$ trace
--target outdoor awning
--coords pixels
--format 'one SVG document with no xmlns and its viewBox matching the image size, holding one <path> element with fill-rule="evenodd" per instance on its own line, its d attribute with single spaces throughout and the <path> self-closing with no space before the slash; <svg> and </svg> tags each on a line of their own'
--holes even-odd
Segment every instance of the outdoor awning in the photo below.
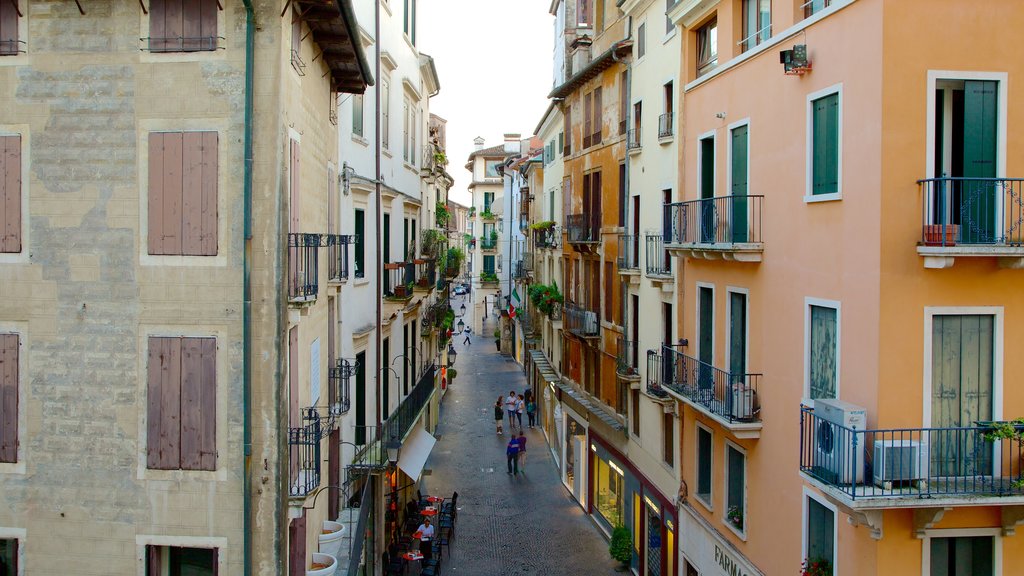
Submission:
<svg viewBox="0 0 1024 576">
<path fill-rule="evenodd" d="M 543 351 L 534 349 L 529 351 L 529 353 L 535 365 L 546 382 L 558 384 L 561 379 L 557 373 L 551 365 Z"/>
<path fill-rule="evenodd" d="M 613 430 L 621 432 L 626 429 L 621 422 L 601 407 L 585 393 L 579 390 L 571 383 L 565 380 L 562 380 L 554 383 L 563 392 L 563 397 L 568 396 L 585 411 L 593 415 L 607 426 Z"/>
<path fill-rule="evenodd" d="M 415 431 L 410 434 L 402 445 L 398 463 L 399 468 L 414 481 L 418 481 L 426 461 L 436 441 L 435 437 L 423 428 L 417 427 Z"/>
</svg>

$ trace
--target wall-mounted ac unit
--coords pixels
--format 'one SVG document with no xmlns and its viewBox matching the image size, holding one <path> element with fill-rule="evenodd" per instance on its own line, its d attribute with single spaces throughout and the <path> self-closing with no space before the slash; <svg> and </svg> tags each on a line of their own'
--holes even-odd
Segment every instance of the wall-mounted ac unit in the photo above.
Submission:
<svg viewBox="0 0 1024 576">
<path fill-rule="evenodd" d="M 887 490 L 892 489 L 893 482 L 908 482 L 921 480 L 923 456 L 921 442 L 913 440 L 874 440 L 873 478 L 874 484 Z"/>
<path fill-rule="evenodd" d="M 732 386 L 731 392 L 732 398 L 731 411 L 731 415 L 734 419 L 741 420 L 747 420 L 753 418 L 754 412 L 754 391 L 752 387 L 739 382 Z"/>
<path fill-rule="evenodd" d="M 828 399 L 815 399 L 816 427 L 814 445 L 814 470 L 817 475 L 832 483 L 839 484 L 859 484 L 864 480 L 864 439 L 856 433 L 865 429 L 866 419 L 866 412 L 864 408 L 840 400 Z M 855 435 L 858 443 L 854 446 Z"/>
</svg>

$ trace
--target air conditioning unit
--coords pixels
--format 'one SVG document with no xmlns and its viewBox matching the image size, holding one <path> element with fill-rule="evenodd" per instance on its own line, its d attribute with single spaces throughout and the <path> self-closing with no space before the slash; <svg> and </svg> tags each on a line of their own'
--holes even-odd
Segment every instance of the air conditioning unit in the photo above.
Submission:
<svg viewBox="0 0 1024 576">
<path fill-rule="evenodd" d="M 924 460 L 921 442 L 914 440 L 893 440 L 875 440 L 873 448 L 873 478 L 874 484 L 887 490 L 892 489 L 893 482 L 910 482 L 922 480 L 921 465 Z"/>
<path fill-rule="evenodd" d="M 598 334 L 598 321 L 597 314 L 592 311 L 585 311 L 584 314 L 584 323 L 583 321 L 584 334 Z"/>
<path fill-rule="evenodd" d="M 807 46 L 803 44 L 793 45 L 792 50 L 784 50 L 780 52 L 780 61 L 784 66 L 784 72 L 788 75 L 801 75 L 812 69 L 812 66 L 808 59 Z"/>
<path fill-rule="evenodd" d="M 832 483 L 849 485 L 862 483 L 864 475 L 864 454 L 863 437 L 857 437 L 856 447 L 854 441 L 857 431 L 863 431 L 866 425 L 866 412 L 864 408 L 840 400 L 828 399 L 816 399 L 814 411 L 817 416 L 814 443 L 814 473 Z"/>
<path fill-rule="evenodd" d="M 731 393 L 732 407 L 732 418 L 739 420 L 748 420 L 753 418 L 754 412 L 754 392 L 753 388 L 742 383 L 738 382 L 732 386 Z"/>
</svg>

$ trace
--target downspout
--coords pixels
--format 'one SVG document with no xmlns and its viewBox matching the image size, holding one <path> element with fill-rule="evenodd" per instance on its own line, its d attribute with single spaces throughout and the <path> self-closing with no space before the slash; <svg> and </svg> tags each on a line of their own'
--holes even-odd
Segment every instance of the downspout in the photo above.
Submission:
<svg viewBox="0 0 1024 576">
<path fill-rule="evenodd" d="M 251 459 L 252 449 L 252 436 L 250 419 L 252 370 L 251 313 L 252 296 L 251 290 L 252 218 L 254 86 L 255 17 L 252 0 L 243 0 L 246 13 L 245 90 L 244 119 L 243 210 L 244 241 L 243 256 L 243 411 L 243 576 L 252 575 L 251 543 L 252 525 L 251 495 L 252 473 Z"/>
<path fill-rule="evenodd" d="M 374 368 L 375 412 L 376 430 L 383 430 L 381 423 L 381 396 L 379 389 L 381 366 L 382 286 L 383 277 L 382 238 L 381 228 L 383 220 L 381 179 L 382 175 L 381 164 L 382 147 L 381 126 L 381 86 L 375 88 L 375 247 L 376 257 L 375 266 L 377 282 L 375 288 L 376 326 L 374 333 L 375 361 Z M 376 573 L 376 562 L 378 557 L 377 538 L 377 505 L 378 491 L 383 491 L 383 479 L 371 475 L 372 488 L 371 517 L 372 518 L 370 555 L 366 565 L 373 567 L 373 573 Z M 374 33 L 375 57 L 375 78 L 381 78 L 381 31 L 380 2 L 375 0 Z M 377 438 L 383 448 L 385 438 Z"/>
</svg>

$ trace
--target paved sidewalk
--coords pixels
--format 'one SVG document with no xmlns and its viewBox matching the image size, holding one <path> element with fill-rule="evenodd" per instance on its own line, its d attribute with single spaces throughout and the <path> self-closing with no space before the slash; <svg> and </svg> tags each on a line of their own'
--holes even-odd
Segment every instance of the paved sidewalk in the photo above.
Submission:
<svg viewBox="0 0 1024 576">
<path fill-rule="evenodd" d="M 507 418 L 503 437 L 495 434 L 492 406 L 499 394 L 507 395 L 511 388 L 522 394 L 526 384 L 522 370 L 515 362 L 496 353 L 493 337 L 474 337 L 471 346 L 463 346 L 461 338 L 456 340 L 458 376 L 443 401 L 437 433 L 440 437 L 426 465 L 431 474 L 423 476 L 423 493 L 450 496 L 454 490 L 459 492 L 459 518 L 449 560 L 447 553 L 442 563 L 442 574 L 491 575 L 615 575 L 615 562 L 609 558 L 607 543 L 561 483 L 550 452 L 539 427 L 526 430 L 529 454 L 524 474 L 513 476 L 506 474 L 505 446 L 509 438 Z M 488 320 L 484 334 L 493 333 L 494 320 Z"/>
</svg>

